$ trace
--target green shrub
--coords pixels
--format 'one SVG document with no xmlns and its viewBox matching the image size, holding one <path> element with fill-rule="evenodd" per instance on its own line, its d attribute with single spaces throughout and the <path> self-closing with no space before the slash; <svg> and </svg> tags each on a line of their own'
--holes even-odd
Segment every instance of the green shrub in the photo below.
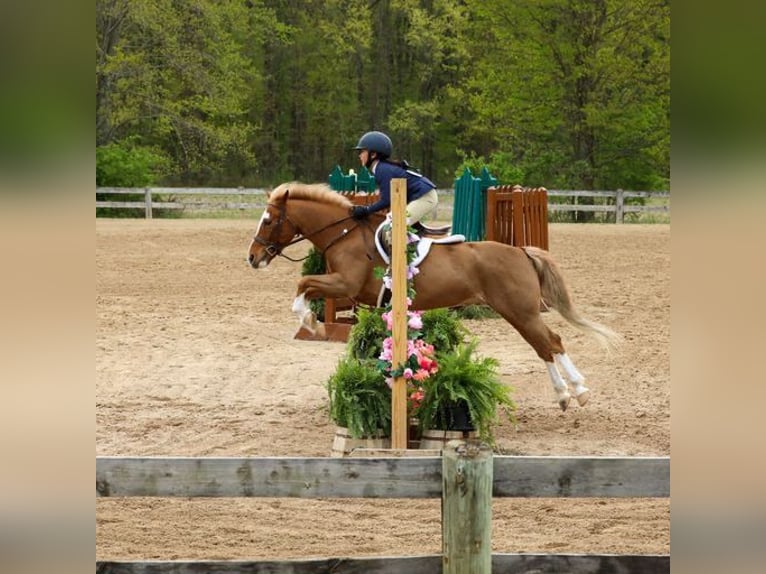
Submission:
<svg viewBox="0 0 766 574">
<path fill-rule="evenodd" d="M 326 273 L 326 265 L 323 255 L 313 247 L 311 247 L 306 258 L 303 262 L 302 267 L 302 275 L 320 275 Z M 309 307 L 315 314 L 319 321 L 324 321 L 325 302 L 325 298 L 318 298 L 309 301 Z"/>
<path fill-rule="evenodd" d="M 168 161 L 165 157 L 151 148 L 138 146 L 132 139 L 120 141 L 96 148 L 96 187 L 147 187 L 153 185 L 161 174 Z"/>
<path fill-rule="evenodd" d="M 369 359 L 376 359 L 382 351 L 382 347 L 383 339 L 387 336 L 387 332 L 385 323 L 381 316 L 383 311 L 380 309 L 369 309 L 361 307 L 357 309 L 357 321 L 351 329 L 347 345 L 347 351 L 350 356 L 360 360 Z"/>
<path fill-rule="evenodd" d="M 336 370 L 327 383 L 329 399 L 329 416 L 336 425 L 348 428 L 350 434 L 356 439 L 374 435 L 380 428 L 388 434 L 391 424 L 391 392 L 382 374 L 376 367 L 373 360 L 360 361 L 352 357 L 346 357 L 340 361 Z"/>
<path fill-rule="evenodd" d="M 436 352 L 445 352 L 453 350 L 462 343 L 468 332 L 461 322 L 456 313 L 447 309 L 435 309 L 424 312 L 422 316 L 423 325 L 422 332 L 422 339 L 426 342 L 433 345 Z"/>
</svg>

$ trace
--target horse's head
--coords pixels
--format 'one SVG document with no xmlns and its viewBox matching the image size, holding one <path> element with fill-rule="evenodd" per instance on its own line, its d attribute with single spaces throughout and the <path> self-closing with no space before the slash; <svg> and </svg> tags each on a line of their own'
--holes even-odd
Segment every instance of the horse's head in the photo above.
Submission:
<svg viewBox="0 0 766 574">
<path fill-rule="evenodd" d="M 257 229 L 249 248 L 248 261 L 254 269 L 265 267 L 301 232 L 287 214 L 287 204 L 289 189 L 281 193 L 278 187 L 269 197 L 269 201 L 262 215 Z"/>
</svg>

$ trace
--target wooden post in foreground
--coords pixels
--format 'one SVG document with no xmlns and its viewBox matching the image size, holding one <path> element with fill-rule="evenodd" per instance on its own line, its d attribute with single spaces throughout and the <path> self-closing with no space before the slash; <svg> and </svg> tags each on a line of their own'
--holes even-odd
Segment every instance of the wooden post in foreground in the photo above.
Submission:
<svg viewBox="0 0 766 574">
<path fill-rule="evenodd" d="M 392 335 L 393 341 L 392 366 L 396 368 L 407 360 L 407 269 L 406 249 L 407 245 L 406 220 L 406 179 L 392 179 L 391 184 L 392 244 L 391 269 L 392 289 L 392 312 L 393 322 Z M 408 445 L 407 390 L 405 377 L 396 377 L 394 381 L 392 391 L 392 415 L 391 448 L 396 449 L 406 449 Z"/>
<path fill-rule="evenodd" d="M 442 454 L 442 479 L 443 483 L 442 512 L 443 574 L 490 574 L 492 568 L 491 523 L 493 468 L 492 450 L 480 441 L 450 441 L 445 447 Z"/>
</svg>

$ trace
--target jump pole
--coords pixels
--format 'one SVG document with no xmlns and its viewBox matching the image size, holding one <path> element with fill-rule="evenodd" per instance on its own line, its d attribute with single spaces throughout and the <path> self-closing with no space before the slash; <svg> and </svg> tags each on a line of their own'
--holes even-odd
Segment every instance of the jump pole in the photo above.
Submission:
<svg viewBox="0 0 766 574">
<path fill-rule="evenodd" d="M 392 295 L 392 315 L 393 319 L 392 332 L 393 345 L 392 364 L 395 368 L 407 360 L 407 264 L 406 253 L 407 243 L 406 220 L 406 179 L 391 179 L 392 250 L 391 265 Z M 391 445 L 392 449 L 407 449 L 408 444 L 407 391 L 405 377 L 394 377 L 392 392 L 392 416 Z"/>
</svg>

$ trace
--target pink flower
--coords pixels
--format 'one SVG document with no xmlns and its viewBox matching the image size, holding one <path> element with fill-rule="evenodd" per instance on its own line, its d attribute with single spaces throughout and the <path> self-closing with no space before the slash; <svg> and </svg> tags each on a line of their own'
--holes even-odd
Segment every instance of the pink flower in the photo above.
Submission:
<svg viewBox="0 0 766 574">
<path fill-rule="evenodd" d="M 408 322 L 408 327 L 414 330 L 418 330 L 422 329 L 423 325 L 422 320 L 420 313 L 411 313 Z"/>
<path fill-rule="evenodd" d="M 430 374 L 426 369 L 421 368 L 416 371 L 412 378 L 417 381 L 421 382 L 428 378 L 429 378 Z"/>
<path fill-rule="evenodd" d="M 414 378 L 413 377 L 413 372 L 411 368 L 405 368 L 402 376 L 407 380 Z"/>
<path fill-rule="evenodd" d="M 420 405 L 424 397 L 423 391 L 419 388 L 418 390 L 411 393 L 409 399 L 410 399 L 410 403 L 412 410 L 417 409 Z"/>
</svg>

